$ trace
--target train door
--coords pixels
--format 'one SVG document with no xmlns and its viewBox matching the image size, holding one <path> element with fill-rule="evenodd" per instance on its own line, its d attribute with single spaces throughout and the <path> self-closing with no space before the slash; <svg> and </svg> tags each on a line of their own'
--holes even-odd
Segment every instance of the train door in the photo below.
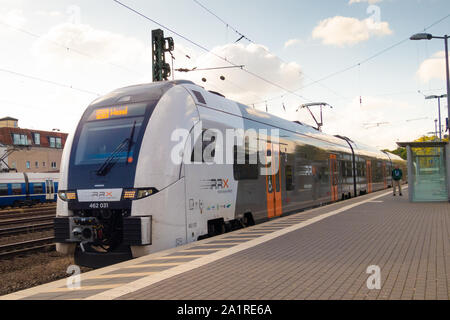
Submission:
<svg viewBox="0 0 450 320">
<path fill-rule="evenodd" d="M 337 160 L 336 155 L 332 154 L 330 156 L 330 175 L 331 195 L 331 200 L 333 201 L 337 201 L 338 199 L 338 179 Z"/>
<path fill-rule="evenodd" d="M 266 192 L 267 204 L 268 218 L 278 217 L 282 215 L 282 205 L 281 182 L 281 162 L 279 150 L 279 145 L 267 142 L 266 163 L 267 163 L 266 182 Z M 271 174 L 275 171 L 269 168 L 273 165 L 277 165 L 278 169 L 275 174 Z"/>
<path fill-rule="evenodd" d="M 45 184 L 46 186 L 46 200 L 51 201 L 55 200 L 54 199 L 54 191 L 55 193 L 54 185 L 54 181 L 52 180 L 46 180 Z"/>
<path fill-rule="evenodd" d="M 175 244 L 179 245 L 192 242 L 209 233 L 214 234 L 220 233 L 219 226 L 219 221 L 227 222 L 231 220 L 235 219 L 235 208 L 238 185 L 238 181 L 234 179 L 233 164 L 218 164 L 220 153 L 215 150 L 223 150 L 223 141 L 216 139 L 218 133 L 212 134 L 211 138 L 205 129 L 201 136 L 195 138 L 198 140 L 192 145 L 187 143 L 185 149 L 185 153 L 191 156 L 191 163 L 184 163 L 186 206 L 186 239 L 177 239 Z M 218 222 L 217 224 L 210 224 L 215 228 L 209 228 L 210 222 Z M 192 141 L 194 140 L 192 132 Z M 217 164 L 212 165 L 213 162 Z"/>
<path fill-rule="evenodd" d="M 366 163 L 366 168 L 367 186 L 367 192 L 370 193 L 372 192 L 372 173 L 371 160 L 367 160 Z"/>
<path fill-rule="evenodd" d="M 385 162 L 382 162 L 382 167 L 383 177 L 384 185 L 384 189 L 386 189 L 388 185 L 387 181 L 387 177 L 386 164 Z"/>
</svg>

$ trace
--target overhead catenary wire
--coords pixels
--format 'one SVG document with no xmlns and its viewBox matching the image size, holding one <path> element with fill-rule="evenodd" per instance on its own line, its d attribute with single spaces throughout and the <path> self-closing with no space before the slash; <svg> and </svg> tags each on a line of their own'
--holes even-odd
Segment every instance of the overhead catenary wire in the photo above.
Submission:
<svg viewBox="0 0 450 320">
<path fill-rule="evenodd" d="M 248 38 L 238 31 L 233 27 L 232 27 L 223 19 L 216 14 L 211 10 L 202 4 L 197 0 L 192 0 L 220 21 L 225 24 L 227 28 L 229 27 L 239 35 L 242 37 L 240 38 L 235 42 L 237 42 L 243 38 L 247 40 L 251 43 L 256 44 L 256 43 Z M 288 63 L 283 59 L 277 55 L 276 55 L 263 46 L 260 47 L 265 50 L 267 53 L 272 55 L 282 62 L 283 63 L 287 65 Z M 329 90 L 339 97 L 346 99 L 346 98 L 341 95 L 336 91 L 323 84 L 319 83 L 319 85 Z M 308 75 L 307 75 L 303 70 L 301 74 L 308 78 L 312 81 L 314 81 L 314 79 Z M 266 100 L 262 98 L 260 102 L 254 102 L 249 104 L 257 104 L 264 103 L 267 101 Z M 310 101 L 312 100 L 306 99 Z"/>
<path fill-rule="evenodd" d="M 174 34 L 197 47 L 206 52 L 211 54 L 216 57 L 232 65 L 237 66 L 239 65 L 227 59 L 210 50 L 204 46 L 179 33 L 176 31 L 162 24 L 142 13 L 118 0 L 111 0 L 114 2 L 147 20 Z M 253 72 L 243 67 L 241 70 L 271 85 L 300 98 L 303 100 L 308 100 L 308 99 L 297 93 L 284 87 Z"/>
<path fill-rule="evenodd" d="M 66 84 L 42 78 L 35 76 L 22 73 L 2 68 L 0 68 L 0 72 L 6 73 L 25 78 L 32 80 L 41 82 L 53 85 L 70 89 L 88 94 L 98 96 L 100 96 L 100 94 L 92 91 L 76 87 Z"/>
<path fill-rule="evenodd" d="M 228 23 L 213 12 L 197 0 L 192 0 L 201 7 L 219 20 L 227 26 L 225 27 L 232 29 L 239 37 L 239 39 L 235 41 L 235 43 L 240 41 L 240 40 L 244 39 L 248 41 L 253 43 L 253 41 L 251 40 L 246 36 L 240 32 L 235 28 Z"/>
<path fill-rule="evenodd" d="M 103 64 L 107 64 L 119 69 L 142 76 L 144 76 L 143 73 L 115 63 L 105 61 L 90 54 L 62 43 L 49 39 L 28 30 L 14 26 L 3 21 L 0 21 L 0 25 L 1 24 L 14 30 L 35 38 L 38 39 L 43 39 L 48 42 L 63 49 L 77 54 L 84 57 L 95 60 Z"/>
<path fill-rule="evenodd" d="M 407 38 L 401 40 L 386 48 L 379 51 L 365 59 L 362 60 L 354 64 L 334 72 L 317 80 L 307 84 L 293 91 L 297 92 L 320 82 L 322 82 L 338 75 L 344 73 L 372 60 L 390 50 L 410 40 L 408 36 Z M 447 15 L 436 21 L 431 24 L 422 30 L 425 31 L 438 24 L 446 19 L 450 17 L 450 14 Z M 269 99 L 268 101 L 275 100 L 281 96 L 277 96 Z"/>
</svg>

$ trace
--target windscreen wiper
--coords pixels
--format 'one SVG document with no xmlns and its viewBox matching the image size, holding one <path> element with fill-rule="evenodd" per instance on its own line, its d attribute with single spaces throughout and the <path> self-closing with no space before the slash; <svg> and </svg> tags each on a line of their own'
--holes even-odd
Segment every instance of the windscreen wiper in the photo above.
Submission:
<svg viewBox="0 0 450 320">
<path fill-rule="evenodd" d="M 129 139 L 127 154 L 126 161 L 127 165 L 129 162 L 129 155 L 131 151 L 131 149 L 133 145 L 133 140 L 135 132 L 136 122 L 135 120 L 133 126 Z"/>
<path fill-rule="evenodd" d="M 113 152 L 105 161 L 102 165 L 97 171 L 97 175 L 100 176 L 105 176 L 110 170 L 117 162 L 117 159 L 120 153 L 125 150 L 125 147 L 128 147 L 127 156 L 127 164 L 128 162 L 128 156 L 131 150 L 131 148 L 133 144 L 133 140 L 136 124 L 136 120 L 133 125 L 130 137 L 126 138 Z"/>
</svg>

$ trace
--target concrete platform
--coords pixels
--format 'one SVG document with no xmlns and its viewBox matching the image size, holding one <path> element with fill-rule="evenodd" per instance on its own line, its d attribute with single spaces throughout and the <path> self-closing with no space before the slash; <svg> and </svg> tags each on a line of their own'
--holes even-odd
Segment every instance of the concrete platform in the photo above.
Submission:
<svg viewBox="0 0 450 320">
<path fill-rule="evenodd" d="M 238 231 L 90 272 L 82 275 L 81 287 L 75 290 L 66 288 L 66 279 L 4 296 L 0 299 L 161 299 L 174 300 L 207 299 L 213 300 L 234 299 L 240 300 L 271 299 L 450 299 L 450 203 L 410 203 L 406 193 L 401 197 L 393 197 L 391 190 L 376 193 L 296 214 Z M 371 265 L 379 266 L 381 274 L 381 289 L 368 289 L 366 282 L 371 275 L 365 271 Z"/>
</svg>

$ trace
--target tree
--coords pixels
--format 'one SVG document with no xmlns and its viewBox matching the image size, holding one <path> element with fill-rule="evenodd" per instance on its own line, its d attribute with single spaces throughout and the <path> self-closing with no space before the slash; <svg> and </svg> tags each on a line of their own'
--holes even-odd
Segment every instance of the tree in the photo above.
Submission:
<svg viewBox="0 0 450 320">
<path fill-rule="evenodd" d="M 396 149 L 391 151 L 386 149 L 382 151 L 384 151 L 397 155 L 403 159 L 406 160 L 407 158 L 407 153 L 406 148 L 400 147 Z"/>
</svg>

